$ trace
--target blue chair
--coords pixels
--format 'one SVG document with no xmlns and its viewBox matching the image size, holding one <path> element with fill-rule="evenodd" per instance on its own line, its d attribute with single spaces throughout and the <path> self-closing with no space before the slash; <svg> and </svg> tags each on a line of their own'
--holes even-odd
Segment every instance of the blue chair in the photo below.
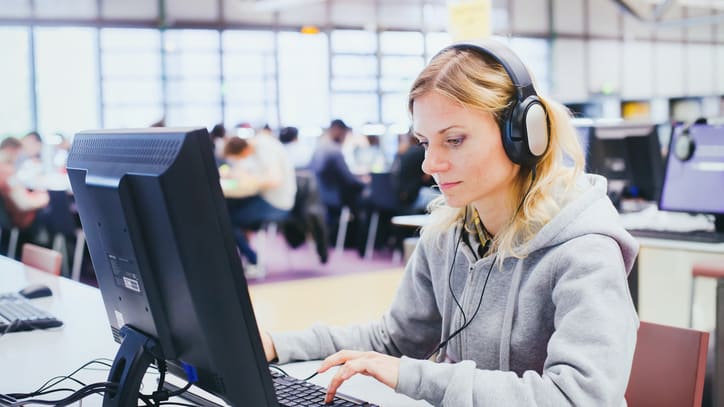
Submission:
<svg viewBox="0 0 724 407">
<path fill-rule="evenodd" d="M 64 190 L 49 190 L 49 201 L 46 225 L 48 231 L 52 237 L 52 249 L 57 251 L 63 254 L 62 274 L 70 277 L 74 280 L 79 281 L 80 277 L 85 245 L 85 237 L 83 231 L 78 225 L 75 218 L 75 214 L 72 208 L 72 197 Z M 68 260 L 69 243 L 74 243 L 73 259 L 71 264 Z"/>
<path fill-rule="evenodd" d="M 371 213 L 364 255 L 365 259 L 371 259 L 373 255 L 380 214 L 383 213 L 390 213 L 395 214 L 399 209 L 399 201 L 392 182 L 392 178 L 390 173 L 372 173 L 371 177 L 369 203 Z"/>
</svg>

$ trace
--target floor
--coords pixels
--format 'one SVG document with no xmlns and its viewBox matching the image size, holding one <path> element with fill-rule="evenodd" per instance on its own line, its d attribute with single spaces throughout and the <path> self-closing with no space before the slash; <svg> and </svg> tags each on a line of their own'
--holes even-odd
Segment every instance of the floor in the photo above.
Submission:
<svg viewBox="0 0 724 407">
<path fill-rule="evenodd" d="M 403 267 L 401 260 L 393 259 L 393 253 L 389 250 L 376 250 L 371 260 L 367 260 L 359 256 L 355 249 L 346 249 L 340 254 L 336 253 L 332 247 L 329 253 L 329 260 L 323 265 L 310 241 L 295 249 L 288 246 L 282 235 L 277 235 L 269 238 L 258 236 L 254 236 L 251 240 L 252 246 L 257 249 L 260 260 L 266 271 L 266 276 L 262 278 L 249 278 L 249 283 L 254 284 L 343 275 L 355 273 L 377 271 Z"/>
</svg>

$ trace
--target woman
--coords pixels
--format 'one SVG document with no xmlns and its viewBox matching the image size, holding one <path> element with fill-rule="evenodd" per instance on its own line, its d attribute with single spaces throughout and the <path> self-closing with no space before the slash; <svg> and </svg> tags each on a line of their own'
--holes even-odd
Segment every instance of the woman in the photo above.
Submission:
<svg viewBox="0 0 724 407">
<path fill-rule="evenodd" d="M 436 405 L 465 406 L 579 405 L 586 406 L 622 406 L 630 371 L 638 323 L 626 281 L 638 249 L 635 240 L 617 224 L 618 215 L 606 195 L 606 179 L 582 174 L 583 154 L 564 107 L 536 96 L 522 63 L 501 44 L 486 44 L 484 49 L 471 45 L 455 45 L 438 54 L 417 78 L 408 96 L 415 134 L 427 150 L 422 170 L 434 177 L 444 196 L 432 204 L 432 222 L 425 227 L 391 308 L 381 320 L 368 325 L 340 328 L 317 326 L 300 333 L 262 335 L 267 359 L 282 362 L 326 357 L 318 371 L 342 364 L 329 385 L 327 400 L 344 380 L 359 373 L 371 376 L 401 393 Z M 574 163 L 572 167 L 564 165 L 564 156 Z"/>
</svg>

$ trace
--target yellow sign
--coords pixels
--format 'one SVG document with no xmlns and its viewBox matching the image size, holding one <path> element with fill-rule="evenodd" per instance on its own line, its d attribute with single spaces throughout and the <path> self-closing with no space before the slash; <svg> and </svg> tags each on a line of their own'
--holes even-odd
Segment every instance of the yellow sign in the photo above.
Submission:
<svg viewBox="0 0 724 407">
<path fill-rule="evenodd" d="M 491 0 L 460 0 L 458 1 L 451 1 L 448 5 L 450 28 L 450 33 L 454 41 L 462 41 L 480 39 L 488 37 L 492 34 L 491 19 Z"/>
</svg>

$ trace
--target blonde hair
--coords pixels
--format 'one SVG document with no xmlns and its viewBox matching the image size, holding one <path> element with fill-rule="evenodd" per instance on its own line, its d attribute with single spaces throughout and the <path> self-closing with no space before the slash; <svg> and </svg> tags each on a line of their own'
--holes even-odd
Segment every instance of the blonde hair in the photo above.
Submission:
<svg viewBox="0 0 724 407">
<path fill-rule="evenodd" d="M 498 232 L 493 241 L 493 249 L 498 250 L 500 263 L 507 256 L 523 258 L 527 255 L 524 245 L 547 223 L 557 214 L 566 202 L 555 197 L 561 188 L 564 196 L 575 186 L 576 180 L 584 169 L 584 156 L 576 131 L 571 123 L 569 112 L 564 106 L 538 95 L 547 112 L 550 129 L 548 148 L 535 167 L 535 181 L 530 168 L 521 167 L 510 191 L 508 203 L 515 216 Z M 472 51 L 451 49 L 435 57 L 413 83 L 408 100 L 409 113 L 414 115 L 414 100 L 430 92 L 436 92 L 467 108 L 490 113 L 499 123 L 503 114 L 516 99 L 515 88 L 510 78 L 501 65 Z M 441 233 L 462 220 L 469 209 L 448 207 L 442 195 L 430 204 L 431 220 L 423 229 L 423 233 Z M 572 162 L 572 166 L 564 165 L 565 156 Z"/>
</svg>

